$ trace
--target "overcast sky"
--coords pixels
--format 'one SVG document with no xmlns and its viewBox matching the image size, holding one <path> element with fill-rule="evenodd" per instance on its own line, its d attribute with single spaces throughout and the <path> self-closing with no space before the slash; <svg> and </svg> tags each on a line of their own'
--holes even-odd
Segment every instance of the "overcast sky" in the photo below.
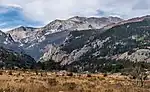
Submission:
<svg viewBox="0 0 150 92">
<path fill-rule="evenodd" d="M 0 0 L 0 29 L 7 30 L 21 25 L 28 26 L 42 26 L 46 24 L 55 19 L 65 19 L 74 16 L 88 16 L 86 17 L 93 16 L 99 16 L 97 17 L 106 16 L 117 16 L 126 19 L 134 17 L 146 15 L 150 14 L 150 0 Z"/>
</svg>

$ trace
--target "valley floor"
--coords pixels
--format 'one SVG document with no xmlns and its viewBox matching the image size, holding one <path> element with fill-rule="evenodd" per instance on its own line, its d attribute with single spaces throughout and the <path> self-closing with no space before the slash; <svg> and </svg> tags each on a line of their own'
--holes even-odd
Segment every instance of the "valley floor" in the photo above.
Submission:
<svg viewBox="0 0 150 92">
<path fill-rule="evenodd" d="M 7 71 L 2 70 L 4 71 L 0 71 L 0 92 L 150 92 L 150 81 L 145 81 L 144 86 L 145 87 L 138 87 L 135 82 L 135 80 L 132 80 L 125 76 L 118 75 L 112 74 L 114 75 L 95 74 L 89 74 L 91 75 L 84 74 L 80 74 L 64 73 L 60 72 L 56 73 L 47 72 L 25 71 Z"/>
</svg>

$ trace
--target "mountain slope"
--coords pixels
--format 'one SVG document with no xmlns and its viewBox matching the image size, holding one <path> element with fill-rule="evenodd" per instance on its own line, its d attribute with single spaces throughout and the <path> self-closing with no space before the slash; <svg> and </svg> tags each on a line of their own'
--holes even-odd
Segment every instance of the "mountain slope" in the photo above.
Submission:
<svg viewBox="0 0 150 92">
<path fill-rule="evenodd" d="M 4 32 L 0 31 L 0 47 L 5 47 L 3 48 L 14 50 L 16 52 L 24 52 L 23 49 L 18 46 L 20 44 L 16 42 L 15 42 L 11 36 L 10 34 L 5 34 Z"/>
<path fill-rule="evenodd" d="M 92 18 L 80 17 L 76 16 L 66 20 L 57 20 L 53 21 L 44 27 L 35 29 L 37 28 L 21 27 L 17 28 L 8 32 L 8 34 L 10 34 L 15 41 L 19 43 L 19 47 L 23 48 L 25 52 L 31 56 L 36 60 L 37 60 L 48 50 L 50 45 L 53 44 L 58 45 L 62 44 L 65 40 L 67 36 L 71 31 L 87 29 L 94 29 L 101 28 L 107 25 L 112 23 L 116 23 L 122 21 L 122 19 L 116 17 L 102 18 L 98 18 L 90 17 Z"/>
<path fill-rule="evenodd" d="M 34 32 L 32 31 L 36 30 L 36 28 L 28 27 L 21 26 L 19 27 L 7 32 L 9 35 L 10 33 L 13 38 L 15 42 L 16 40 L 16 42 L 21 40 L 22 39 L 27 37 L 30 33 L 30 32 Z"/>
<path fill-rule="evenodd" d="M 25 54 L 24 53 L 23 49 L 18 46 L 20 44 L 16 42 L 15 42 L 12 37 L 8 34 L 3 33 L 5 32 L 0 31 L 0 68 L 10 68 L 8 69 L 13 68 L 33 68 L 34 64 L 35 64 L 35 60 L 31 57 Z"/>
<path fill-rule="evenodd" d="M 0 68 L 5 68 L 3 69 L 9 68 L 7 69 L 18 68 L 28 68 L 26 69 L 34 68 L 35 62 L 35 60 L 31 57 L 25 54 L 21 54 L 14 52 L 11 50 L 6 49 L 2 47 L 0 47 Z"/>
<path fill-rule="evenodd" d="M 41 61 L 44 61 L 53 60 L 60 63 L 60 65 L 64 66 L 73 65 L 72 67 L 74 67 L 81 66 L 77 68 L 84 68 L 88 66 L 93 69 L 100 64 L 102 60 L 100 59 L 112 60 L 116 59 L 114 60 L 124 59 L 128 60 L 128 59 L 135 62 L 137 61 L 142 62 L 150 62 L 150 52 L 149 54 L 150 48 L 149 50 L 150 42 L 150 19 L 149 15 L 144 17 L 130 20 L 124 21 L 121 23 L 117 23 L 119 24 L 111 27 L 113 28 L 108 29 L 104 29 L 92 30 L 94 29 L 89 30 L 77 31 L 70 32 L 67 39 L 65 41 L 61 46 L 51 46 L 51 49 L 46 53 L 44 55 L 41 59 Z M 96 64 L 95 63 L 94 65 L 95 61 L 97 61 Z"/>
</svg>

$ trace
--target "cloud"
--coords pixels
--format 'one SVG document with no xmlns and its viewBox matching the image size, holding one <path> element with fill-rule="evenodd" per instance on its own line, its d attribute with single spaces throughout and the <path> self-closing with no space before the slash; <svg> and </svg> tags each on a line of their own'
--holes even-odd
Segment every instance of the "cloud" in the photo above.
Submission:
<svg viewBox="0 0 150 92">
<path fill-rule="evenodd" d="M 132 9 L 135 10 L 145 10 L 150 9 L 149 4 L 150 6 L 150 2 L 147 0 L 139 0 L 135 5 L 135 7 L 134 5 Z"/>
<path fill-rule="evenodd" d="M 14 7 L 10 6 L 0 6 L 0 29 L 5 31 L 5 30 L 9 31 L 7 30 L 13 28 L 20 26 L 20 25 L 27 26 L 38 26 L 42 24 L 40 22 L 31 20 L 24 16 L 24 15 L 21 8 L 14 6 L 16 7 L 12 6 Z"/>
<path fill-rule="evenodd" d="M 120 16 L 124 18 L 131 18 L 136 16 L 140 16 L 150 14 L 150 0 L 0 0 L 0 5 L 7 6 L 11 6 L 16 7 L 21 9 L 24 16 L 30 19 L 30 20 L 39 21 L 42 23 L 46 24 L 51 21 L 55 19 L 65 19 L 76 15 L 83 16 L 110 16 L 108 15 L 116 16 Z"/>
</svg>

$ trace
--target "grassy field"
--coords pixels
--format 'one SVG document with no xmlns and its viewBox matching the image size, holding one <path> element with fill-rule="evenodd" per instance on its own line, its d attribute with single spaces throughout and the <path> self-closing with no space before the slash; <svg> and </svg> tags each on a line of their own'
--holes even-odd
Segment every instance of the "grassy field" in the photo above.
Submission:
<svg viewBox="0 0 150 92">
<path fill-rule="evenodd" d="M 78 74 L 66 73 L 62 73 L 58 72 L 58 73 L 47 72 L 21 71 L 11 71 L 7 70 L 7 71 L 1 70 L 0 73 L 0 92 L 150 92 L 150 81 L 145 81 L 145 83 L 144 87 L 138 87 L 135 82 L 135 80 L 132 80 L 125 76 L 118 75 L 112 74 L 114 75 L 95 74 L 88 75 L 86 74 Z"/>
</svg>

